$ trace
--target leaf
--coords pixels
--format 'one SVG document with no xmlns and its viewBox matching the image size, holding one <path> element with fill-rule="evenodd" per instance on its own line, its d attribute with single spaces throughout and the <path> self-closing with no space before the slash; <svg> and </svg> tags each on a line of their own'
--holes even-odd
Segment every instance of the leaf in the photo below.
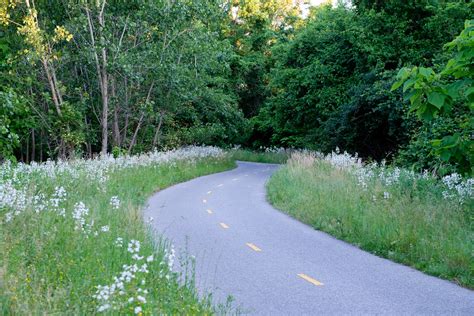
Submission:
<svg viewBox="0 0 474 316">
<path fill-rule="evenodd" d="M 411 100 L 412 96 L 414 96 L 416 93 L 416 91 L 410 91 L 410 92 L 406 94 L 403 96 L 403 100 L 406 102 Z"/>
<path fill-rule="evenodd" d="M 392 85 L 391 90 L 392 91 L 396 90 L 401 87 L 401 86 L 404 82 L 404 80 L 400 80 L 396 82 Z"/>
<path fill-rule="evenodd" d="M 422 92 L 423 91 L 419 90 L 411 94 L 409 99 L 413 107 L 417 108 L 420 107 L 421 102 L 421 98 Z"/>
<path fill-rule="evenodd" d="M 396 78 L 400 80 L 400 81 L 404 81 L 411 75 L 412 71 L 412 70 L 406 67 L 405 67 L 401 69 L 400 70 L 397 75 Z"/>
<path fill-rule="evenodd" d="M 447 63 L 445 67 L 445 71 L 444 69 L 443 74 L 449 74 L 452 69 L 455 64 L 456 66 L 456 60 L 454 59 L 450 59 Z"/>
<path fill-rule="evenodd" d="M 462 81 L 457 81 L 455 82 L 450 84 L 446 86 L 446 90 L 448 95 L 453 99 L 455 99 L 459 96 L 459 92 L 464 84 L 464 82 Z"/>
<path fill-rule="evenodd" d="M 433 107 L 430 107 L 426 105 L 428 104 L 424 104 L 418 109 L 417 113 L 423 120 L 428 121 L 432 120 L 435 116 L 435 112 L 433 111 Z"/>
<path fill-rule="evenodd" d="M 419 73 L 424 77 L 426 78 L 431 77 L 434 73 L 434 71 L 430 68 L 420 67 L 419 69 Z"/>
<path fill-rule="evenodd" d="M 441 109 L 445 103 L 446 95 L 443 94 L 435 91 L 436 92 L 432 92 L 428 93 L 428 102 L 436 107 L 436 108 Z"/>
<path fill-rule="evenodd" d="M 403 88 L 403 92 L 407 92 L 405 91 L 410 88 L 414 84 L 416 80 L 413 78 L 412 78 L 408 80 L 404 83 Z"/>
<path fill-rule="evenodd" d="M 440 139 L 435 139 L 431 141 L 433 147 L 440 147 L 442 142 L 442 140 Z"/>
<path fill-rule="evenodd" d="M 445 161 L 449 161 L 449 160 L 451 156 L 451 152 L 447 150 L 439 150 L 440 154 L 439 155 L 441 159 Z"/>
<path fill-rule="evenodd" d="M 465 91 L 465 93 L 466 97 L 470 98 L 470 96 L 474 94 L 474 86 L 469 88 Z"/>
<path fill-rule="evenodd" d="M 455 135 L 446 136 L 443 138 L 442 139 L 442 148 L 448 149 L 450 148 L 454 148 L 458 143 L 460 139 L 460 135 L 457 133 L 453 134 Z"/>
</svg>

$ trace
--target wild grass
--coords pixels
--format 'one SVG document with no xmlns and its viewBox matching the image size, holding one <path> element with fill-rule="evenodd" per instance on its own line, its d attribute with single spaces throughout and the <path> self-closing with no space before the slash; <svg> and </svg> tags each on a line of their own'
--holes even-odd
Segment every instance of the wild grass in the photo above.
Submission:
<svg viewBox="0 0 474 316">
<path fill-rule="evenodd" d="M 292 150 L 280 149 L 265 149 L 260 151 L 256 151 L 247 149 L 243 149 L 237 148 L 239 149 L 233 149 L 229 150 L 229 154 L 234 160 L 254 162 L 264 163 L 268 163 L 283 164 L 288 160 L 291 154 Z"/>
<path fill-rule="evenodd" d="M 274 174 L 268 184 L 268 199 L 278 208 L 299 220 L 375 254 L 413 267 L 429 274 L 451 280 L 465 287 L 474 288 L 474 226 L 473 179 L 462 182 L 456 174 L 441 181 L 428 174 L 415 174 L 406 170 L 373 165 L 364 167 L 356 158 L 337 154 L 327 156 L 304 154 L 295 154 L 288 163 Z"/>
<path fill-rule="evenodd" d="M 198 297 L 191 278 L 172 271 L 176 261 L 172 246 L 154 239 L 142 217 L 141 208 L 148 197 L 154 192 L 176 183 L 200 176 L 233 168 L 236 163 L 218 150 L 206 153 L 194 148 L 195 153 L 179 153 L 157 159 L 150 156 L 118 160 L 109 157 L 102 162 L 90 163 L 86 161 L 38 166 L 1 166 L 0 171 L 0 248 L 2 255 L 0 259 L 0 313 L 4 315 L 17 314 L 93 314 L 102 310 L 108 314 L 210 314 L 220 310 L 209 299 Z"/>
</svg>

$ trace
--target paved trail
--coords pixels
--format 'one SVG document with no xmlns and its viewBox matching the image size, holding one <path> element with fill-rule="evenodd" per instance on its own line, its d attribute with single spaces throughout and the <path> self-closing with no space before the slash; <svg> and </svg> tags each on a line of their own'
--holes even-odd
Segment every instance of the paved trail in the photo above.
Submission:
<svg viewBox="0 0 474 316">
<path fill-rule="evenodd" d="M 225 301 L 228 294 L 235 298 L 235 304 L 242 307 L 242 311 L 252 314 L 282 315 L 319 314 L 417 314 L 474 315 L 474 292 L 437 278 L 431 277 L 412 269 L 372 255 L 303 224 L 272 208 L 265 200 L 265 183 L 278 166 L 262 164 L 240 162 L 238 168 L 231 171 L 203 177 L 171 187 L 156 194 L 150 200 L 144 216 L 154 216 L 153 227 L 161 234 L 170 239 L 178 249 L 188 249 L 187 253 L 196 257 L 196 282 L 201 292 L 212 291 L 219 301 Z"/>
</svg>

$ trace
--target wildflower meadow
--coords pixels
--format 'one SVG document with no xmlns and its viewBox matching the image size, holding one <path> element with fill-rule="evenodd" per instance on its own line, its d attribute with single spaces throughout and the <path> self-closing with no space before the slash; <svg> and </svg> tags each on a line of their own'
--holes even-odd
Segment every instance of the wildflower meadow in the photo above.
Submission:
<svg viewBox="0 0 474 316">
<path fill-rule="evenodd" d="M 19 164 L 5 163 L 0 166 L 0 243 L 2 255 L 0 259 L 0 304 L 2 314 L 86 314 L 101 313 L 134 314 L 182 314 L 211 313 L 218 308 L 207 297 L 197 296 L 190 277 L 181 275 L 174 267 L 178 262 L 173 246 L 165 241 L 159 243 L 146 224 L 153 219 L 143 219 L 140 210 L 146 200 L 153 192 L 169 185 L 202 175 L 232 168 L 234 164 L 221 149 L 213 147 L 188 147 L 177 150 L 114 158 L 108 155 L 93 160 L 49 161 L 43 163 Z"/>
<path fill-rule="evenodd" d="M 472 266 L 474 247 L 474 231 L 473 227 L 474 209 L 474 178 L 463 178 L 457 174 L 446 175 L 440 179 L 427 171 L 421 173 L 380 163 L 364 163 L 357 156 L 336 152 L 326 155 L 319 153 L 305 151 L 294 153 L 288 163 L 273 175 L 268 185 L 268 198 L 278 208 L 315 228 L 347 241 L 375 254 L 416 268 L 430 274 L 451 280 L 463 286 L 474 288 L 474 273 Z"/>
</svg>

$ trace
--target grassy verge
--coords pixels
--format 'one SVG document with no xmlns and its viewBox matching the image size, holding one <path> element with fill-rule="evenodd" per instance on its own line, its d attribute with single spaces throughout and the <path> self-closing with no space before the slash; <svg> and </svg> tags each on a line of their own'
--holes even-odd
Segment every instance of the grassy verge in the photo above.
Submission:
<svg viewBox="0 0 474 316">
<path fill-rule="evenodd" d="M 2 314 L 89 314 L 101 311 L 124 314 L 208 314 L 218 311 L 209 299 L 198 298 L 192 282 L 172 271 L 175 259 L 174 250 L 167 245 L 154 242 L 144 223 L 140 210 L 147 198 L 155 191 L 192 178 L 233 168 L 235 162 L 217 150 L 195 149 L 185 151 L 127 158 L 117 160 L 110 158 L 94 161 L 84 161 L 34 166 L 0 166 L 0 217 L 1 221 L 0 248 L 2 255 L 0 262 L 0 310 Z"/>
<path fill-rule="evenodd" d="M 463 182 L 455 175 L 439 181 L 427 174 L 420 175 L 404 170 L 387 168 L 382 166 L 363 166 L 353 158 L 343 155 L 320 156 L 296 154 L 287 164 L 273 175 L 268 185 L 269 200 L 278 208 L 301 221 L 380 256 L 411 266 L 430 274 L 451 280 L 466 287 L 474 288 L 474 275 L 473 184 L 472 180 Z"/>
<path fill-rule="evenodd" d="M 255 151 L 244 149 L 232 149 L 228 152 L 232 159 L 236 160 L 253 162 L 268 163 L 282 164 L 286 162 L 289 158 L 291 153 L 289 150 L 273 150 L 259 151 Z"/>
</svg>

